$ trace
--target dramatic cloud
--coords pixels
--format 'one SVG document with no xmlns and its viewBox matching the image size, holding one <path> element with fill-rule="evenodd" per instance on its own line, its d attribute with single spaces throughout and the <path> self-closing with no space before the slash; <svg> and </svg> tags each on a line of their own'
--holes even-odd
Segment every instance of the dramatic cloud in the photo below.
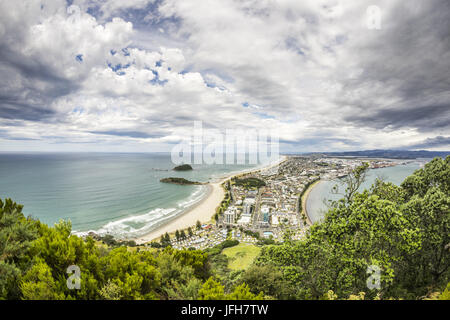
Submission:
<svg viewBox="0 0 450 320">
<path fill-rule="evenodd" d="M 433 138 L 429 138 L 421 142 L 406 146 L 406 148 L 411 149 L 438 149 L 444 147 L 444 148 L 449 146 L 450 144 L 450 137 L 436 136 L 438 137 Z"/>
<path fill-rule="evenodd" d="M 23 1 L 0 1 L 0 150 L 82 150 L 149 151 L 170 150 L 171 146 L 192 133 L 194 121 L 203 121 L 203 128 L 232 129 L 275 129 L 280 133 L 281 151 L 323 151 L 408 147 L 412 148 L 449 149 L 450 127 L 450 2 L 446 0 L 381 1 L 293 0 L 207 0 L 140 0 L 124 1 L 64 0 L 21 2 Z M 369 23 L 378 19 L 368 8 L 374 4 L 381 14 L 379 27 Z"/>
</svg>

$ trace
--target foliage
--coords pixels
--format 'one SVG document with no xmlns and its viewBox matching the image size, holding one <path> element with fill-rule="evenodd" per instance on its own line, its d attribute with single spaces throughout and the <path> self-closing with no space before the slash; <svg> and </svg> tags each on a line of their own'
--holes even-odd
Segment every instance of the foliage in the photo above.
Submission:
<svg viewBox="0 0 450 320">
<path fill-rule="evenodd" d="M 6 199 L 4 203 L 1 199 L 0 202 L 0 299 L 16 299 L 20 297 L 20 291 L 17 285 L 24 273 L 30 266 L 30 262 L 28 257 L 32 241 L 38 237 L 37 230 L 39 223 L 30 219 L 26 219 L 22 213 L 23 206 L 17 204 L 10 199 Z"/>
<path fill-rule="evenodd" d="M 290 284 L 284 279 L 282 271 L 272 265 L 268 264 L 263 266 L 253 265 L 244 272 L 241 277 L 241 281 L 248 284 L 250 289 L 254 294 L 258 294 L 259 292 L 263 292 L 267 295 L 277 299 L 291 299 L 295 297 L 295 293 Z"/>
<path fill-rule="evenodd" d="M 233 183 L 237 186 L 241 186 L 247 189 L 254 188 L 258 188 L 262 187 L 266 185 L 264 181 L 257 178 L 250 177 L 248 178 L 244 178 L 240 179 L 236 178 Z"/>
<path fill-rule="evenodd" d="M 352 202 L 353 197 L 360 188 L 366 177 L 369 167 L 369 163 L 362 163 L 364 164 L 356 168 L 348 175 L 341 179 L 341 184 L 345 186 L 345 193 L 343 194 L 344 200 L 348 203 Z M 339 189 L 336 184 L 333 188 L 333 193 L 339 194 Z"/>
<path fill-rule="evenodd" d="M 112 247 L 99 245 L 90 237 L 83 239 L 71 233 L 71 222 L 61 221 L 51 227 L 30 219 L 26 219 L 21 212 L 22 207 L 7 199 L 5 203 L 1 202 L 0 221 L 1 252 L 0 271 L 2 275 L 0 279 L 2 298 L 9 299 L 113 299 L 196 299 L 202 284 L 209 276 L 209 266 L 206 253 L 199 250 L 175 250 L 169 246 L 163 250 L 151 249 L 132 250 L 127 246 Z M 68 266 L 77 266 L 80 271 L 80 290 L 68 288 L 67 282 L 70 275 Z"/>
<path fill-rule="evenodd" d="M 217 247 L 223 250 L 223 249 L 228 248 L 235 246 L 236 246 L 240 243 L 239 242 L 238 240 L 233 240 L 230 239 L 223 241 L 221 244 L 217 245 Z"/>
<path fill-rule="evenodd" d="M 162 247 L 166 247 L 170 245 L 170 237 L 168 233 L 166 232 L 161 238 L 160 242 Z"/>
<path fill-rule="evenodd" d="M 235 288 L 234 291 L 229 294 L 225 294 L 224 287 L 219 281 L 215 281 L 211 276 L 205 283 L 199 291 L 198 296 L 200 300 L 262 300 L 263 296 L 262 292 L 257 295 L 253 294 L 245 283 L 243 283 Z"/>
<path fill-rule="evenodd" d="M 450 300 L 450 281 L 447 285 L 447 286 L 443 293 L 439 296 L 439 300 Z"/>
</svg>

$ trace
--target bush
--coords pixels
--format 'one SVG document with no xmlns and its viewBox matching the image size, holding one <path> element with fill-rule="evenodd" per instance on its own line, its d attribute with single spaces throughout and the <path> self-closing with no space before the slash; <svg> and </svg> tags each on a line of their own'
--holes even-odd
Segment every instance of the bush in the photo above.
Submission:
<svg viewBox="0 0 450 320">
<path fill-rule="evenodd" d="M 225 240 L 225 241 L 218 245 L 219 246 L 220 246 L 222 250 L 226 248 L 232 247 L 238 245 L 239 243 L 239 241 L 237 240 Z"/>
</svg>

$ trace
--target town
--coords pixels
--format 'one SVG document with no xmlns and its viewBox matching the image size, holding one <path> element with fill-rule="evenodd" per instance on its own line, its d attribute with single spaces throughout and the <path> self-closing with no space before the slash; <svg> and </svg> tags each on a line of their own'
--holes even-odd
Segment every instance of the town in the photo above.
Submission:
<svg viewBox="0 0 450 320">
<path fill-rule="evenodd" d="M 203 249 L 215 246 L 226 240 L 237 240 L 242 243 L 257 244 L 264 244 L 285 241 L 285 235 L 294 240 L 302 239 L 311 224 L 302 204 L 302 196 L 312 184 L 320 180 L 332 180 L 344 177 L 364 162 L 368 162 L 370 169 L 387 167 L 397 165 L 398 162 L 387 160 L 344 158 L 332 158 L 312 156 L 287 156 L 285 160 L 275 166 L 235 176 L 224 182 L 225 197 L 214 216 L 214 223 L 204 224 L 197 223 L 196 228 L 190 228 L 186 231 L 176 232 L 172 239 L 166 235 L 165 241 L 175 248 L 188 248 Z"/>
</svg>

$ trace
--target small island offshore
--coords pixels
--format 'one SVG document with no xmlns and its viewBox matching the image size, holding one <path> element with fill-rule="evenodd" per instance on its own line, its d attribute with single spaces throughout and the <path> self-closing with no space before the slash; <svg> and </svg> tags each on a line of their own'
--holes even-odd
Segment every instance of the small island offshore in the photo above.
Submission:
<svg viewBox="0 0 450 320">
<path fill-rule="evenodd" d="M 188 164 L 182 164 L 184 165 L 180 165 L 173 168 L 174 171 L 186 171 L 193 170 L 192 166 Z"/>
<path fill-rule="evenodd" d="M 164 178 L 159 181 L 163 183 L 168 183 L 182 185 L 200 185 L 204 184 L 204 183 L 192 181 L 182 178 L 174 177 L 170 177 L 168 178 Z"/>
</svg>

